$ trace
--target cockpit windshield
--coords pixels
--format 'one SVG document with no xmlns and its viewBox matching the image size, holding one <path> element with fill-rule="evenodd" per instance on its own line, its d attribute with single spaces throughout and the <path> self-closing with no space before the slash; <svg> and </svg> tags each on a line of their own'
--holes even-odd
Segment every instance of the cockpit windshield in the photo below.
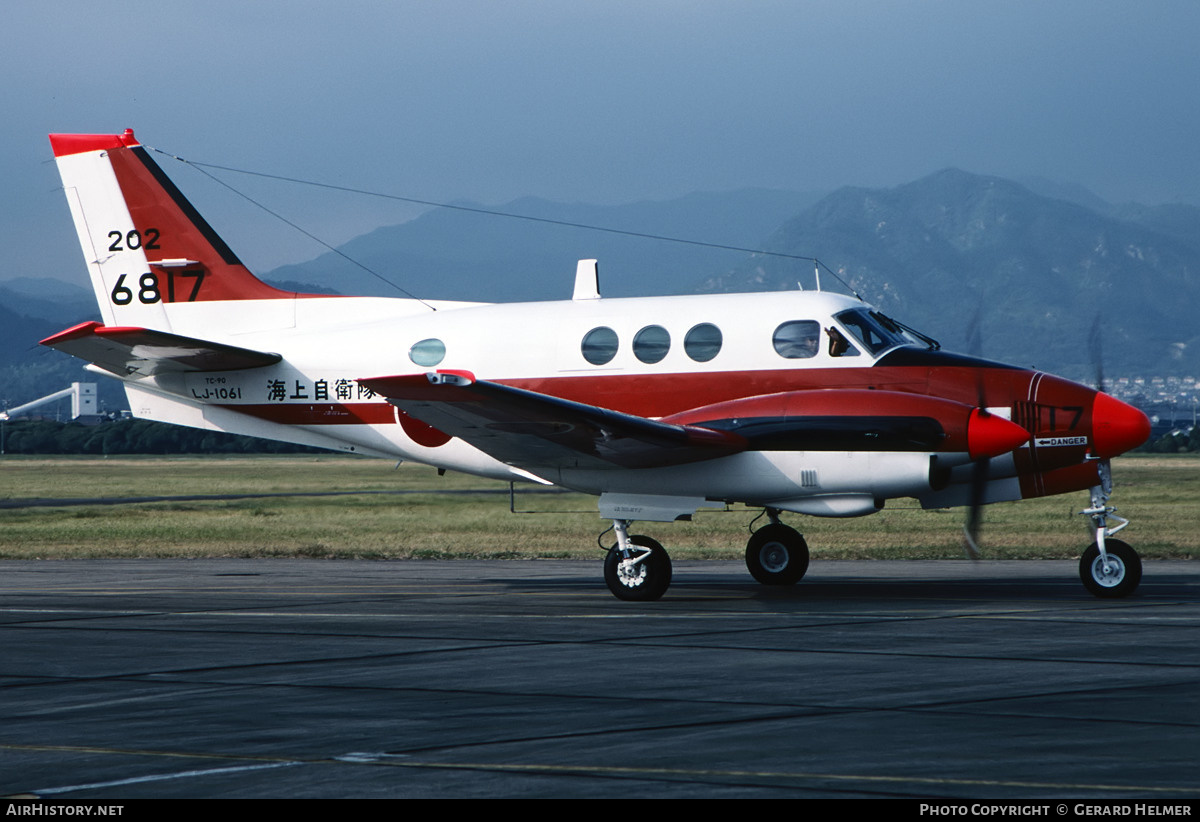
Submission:
<svg viewBox="0 0 1200 822">
<path fill-rule="evenodd" d="M 876 311 L 864 309 L 850 309 L 834 316 L 870 353 L 876 355 L 896 346 L 912 345 L 935 350 L 941 347 L 937 341 L 898 322 Z"/>
</svg>

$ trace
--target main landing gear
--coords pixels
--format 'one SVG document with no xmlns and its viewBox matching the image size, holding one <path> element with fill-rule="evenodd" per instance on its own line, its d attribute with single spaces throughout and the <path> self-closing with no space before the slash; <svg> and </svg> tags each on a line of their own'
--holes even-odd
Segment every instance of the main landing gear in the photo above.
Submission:
<svg viewBox="0 0 1200 822">
<path fill-rule="evenodd" d="M 619 599 L 630 601 L 654 601 L 660 599 L 670 585 L 672 570 L 670 558 L 662 545 L 652 538 L 642 535 L 628 536 L 627 529 L 630 521 L 614 520 L 612 525 L 619 541 L 608 551 L 604 564 L 605 581 L 612 593 Z"/>
<path fill-rule="evenodd" d="M 748 542 L 745 555 L 745 562 L 752 576 L 763 585 L 791 585 L 797 583 L 806 573 L 809 562 L 809 551 L 803 536 L 794 529 L 780 522 L 777 510 L 768 508 L 766 512 L 771 522 L 754 532 Z"/>
<path fill-rule="evenodd" d="M 646 535 L 628 535 L 629 520 L 613 520 L 613 527 L 618 542 L 610 548 L 604 562 L 605 581 L 609 589 L 619 600 L 647 602 L 660 599 L 670 585 L 672 574 L 671 560 L 662 545 Z M 809 565 L 809 554 L 806 542 L 800 533 L 779 521 L 777 510 L 766 509 L 771 522 L 753 533 L 748 542 L 745 555 L 747 568 L 757 581 L 766 585 L 795 585 L 804 575 Z"/>
<path fill-rule="evenodd" d="M 1081 557 L 1079 572 L 1084 587 L 1095 596 L 1105 598 L 1117 598 L 1127 596 L 1138 587 L 1142 574 L 1140 557 L 1128 543 L 1111 538 L 1128 524 L 1128 520 L 1114 514 L 1115 508 L 1107 505 L 1112 490 L 1110 464 L 1108 460 L 1103 460 L 1100 465 L 1101 485 L 1091 488 L 1091 506 L 1080 513 L 1090 516 L 1096 539 Z M 1117 521 L 1116 527 L 1108 527 L 1109 519 Z"/>
</svg>

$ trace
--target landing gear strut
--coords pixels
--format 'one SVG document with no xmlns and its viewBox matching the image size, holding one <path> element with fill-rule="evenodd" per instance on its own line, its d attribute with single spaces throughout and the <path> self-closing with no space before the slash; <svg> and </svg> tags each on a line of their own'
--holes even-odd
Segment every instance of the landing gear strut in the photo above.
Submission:
<svg viewBox="0 0 1200 822">
<path fill-rule="evenodd" d="M 672 574 L 671 560 L 663 546 L 652 538 L 642 535 L 628 535 L 627 531 L 630 521 L 614 519 L 613 524 L 618 541 L 607 553 L 604 564 L 605 581 L 610 591 L 619 599 L 627 601 L 654 601 L 660 599 L 670 585 Z"/>
<path fill-rule="evenodd" d="M 1084 552 L 1080 562 L 1080 577 L 1085 588 L 1096 597 L 1117 598 L 1127 596 L 1138 587 L 1142 574 L 1141 561 L 1136 551 L 1126 543 L 1111 537 L 1128 525 L 1128 520 L 1114 514 L 1115 508 L 1107 505 L 1112 490 L 1110 462 L 1104 459 L 1100 464 L 1101 484 L 1091 489 L 1091 507 L 1080 512 L 1090 517 L 1095 534 L 1095 542 Z M 1117 521 L 1116 527 L 1108 527 L 1109 519 Z"/>
<path fill-rule="evenodd" d="M 802 535 L 794 529 L 779 521 L 778 512 L 773 509 L 766 509 L 771 522 L 753 533 L 747 544 L 745 559 L 748 570 L 757 581 L 765 585 L 791 585 L 796 583 L 805 575 L 809 562 L 808 547 Z"/>
</svg>

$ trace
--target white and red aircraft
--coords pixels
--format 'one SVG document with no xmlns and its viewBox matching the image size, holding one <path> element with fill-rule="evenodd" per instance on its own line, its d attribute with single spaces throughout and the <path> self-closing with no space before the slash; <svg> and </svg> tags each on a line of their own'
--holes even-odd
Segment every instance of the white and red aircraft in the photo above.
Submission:
<svg viewBox="0 0 1200 822">
<path fill-rule="evenodd" d="M 90 362 L 93 370 L 122 379 L 135 416 L 419 463 L 488 477 L 551 484 L 599 496 L 599 513 L 612 521 L 617 541 L 604 562 L 606 583 L 619 599 L 654 600 L 670 585 L 671 561 L 656 540 L 627 532 L 632 520 L 664 522 L 689 518 L 697 509 L 737 502 L 765 509 L 770 522 L 752 534 L 745 554 L 749 571 L 765 584 L 795 584 L 807 570 L 809 552 L 801 534 L 778 520 L 781 512 L 848 518 L 878 512 L 890 498 L 916 498 L 924 508 L 968 506 L 1090 489 L 1095 542 L 1081 557 L 1081 581 L 1096 596 L 1126 596 L 1140 583 L 1141 561 L 1129 545 L 1110 537 L 1126 525 L 1107 504 L 1111 489 L 1109 459 L 1143 443 L 1150 433 L 1145 414 L 1103 393 L 1044 373 L 950 353 L 856 298 L 821 291 L 601 299 L 593 261 L 580 261 L 572 301 L 494 304 L 300 294 L 276 289 L 253 276 L 128 131 L 114 135 L 54 135 L 50 138 L 104 322 L 81 323 L 42 342 Z"/>
</svg>

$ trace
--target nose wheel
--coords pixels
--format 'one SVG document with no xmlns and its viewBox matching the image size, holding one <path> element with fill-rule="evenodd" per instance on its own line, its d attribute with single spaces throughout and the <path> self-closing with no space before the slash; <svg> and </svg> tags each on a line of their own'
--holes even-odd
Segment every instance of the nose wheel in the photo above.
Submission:
<svg viewBox="0 0 1200 822">
<path fill-rule="evenodd" d="M 1142 573 L 1140 558 L 1135 550 L 1125 542 L 1115 539 L 1106 539 L 1106 556 L 1101 555 L 1099 545 L 1094 542 L 1083 554 L 1080 564 L 1080 574 L 1081 580 L 1086 589 L 1095 596 L 1103 598 L 1118 598 L 1126 596 L 1138 587 Z"/>
</svg>

